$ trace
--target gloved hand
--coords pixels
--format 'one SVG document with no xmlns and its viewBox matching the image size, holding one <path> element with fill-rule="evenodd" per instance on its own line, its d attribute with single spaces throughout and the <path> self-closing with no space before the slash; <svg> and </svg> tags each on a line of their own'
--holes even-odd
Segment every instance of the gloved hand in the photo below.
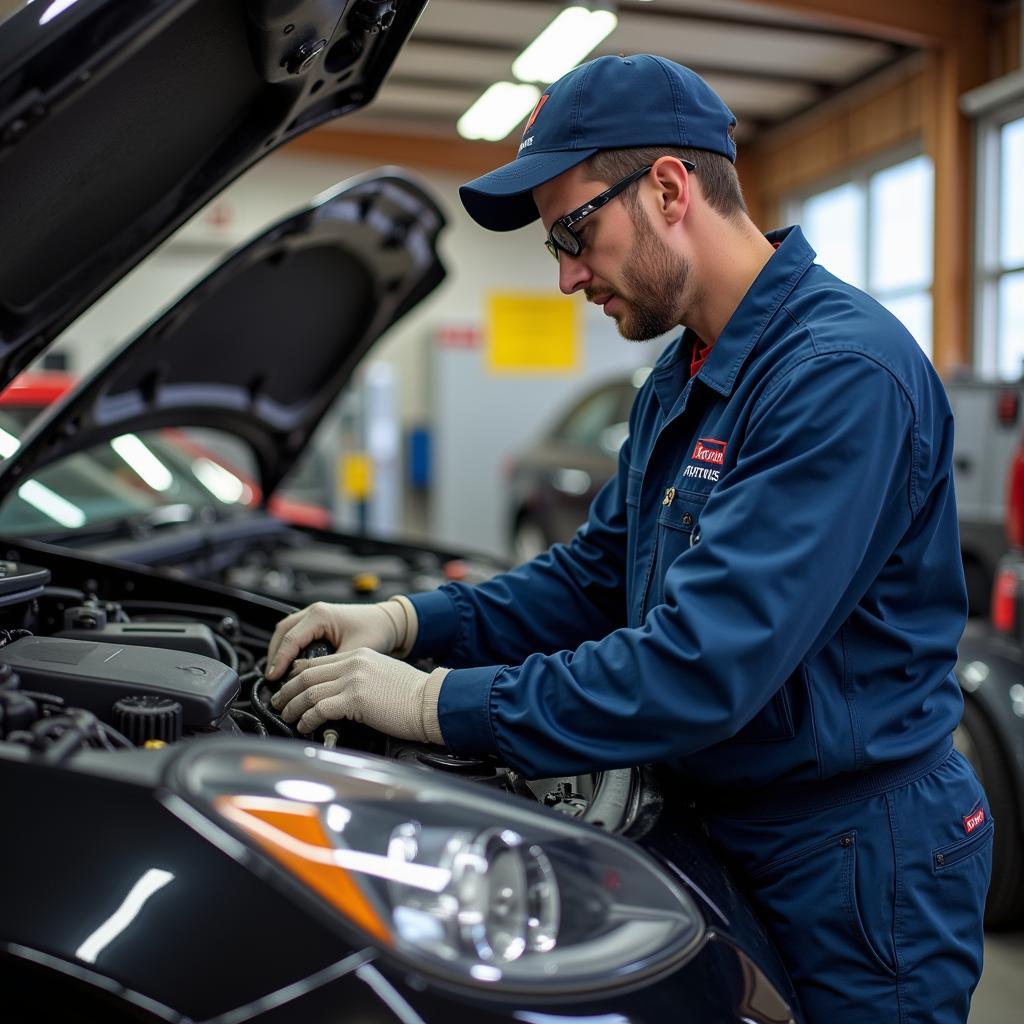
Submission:
<svg viewBox="0 0 1024 1024">
<path fill-rule="evenodd" d="M 272 698 L 272 704 L 287 723 L 298 722 L 299 733 L 310 733 L 326 722 L 339 719 L 351 719 L 398 738 L 439 744 L 443 742 L 438 720 L 438 702 L 441 685 L 449 669 L 439 668 L 428 674 L 367 647 L 308 660 L 297 660 L 291 677 Z"/>
<path fill-rule="evenodd" d="M 316 639 L 325 638 L 337 651 L 367 648 L 384 654 L 404 656 L 411 650 L 418 630 L 418 620 L 414 606 L 406 597 L 399 596 L 377 604 L 331 604 L 319 601 L 279 621 L 268 646 L 266 680 L 278 679 L 300 652 Z"/>
</svg>

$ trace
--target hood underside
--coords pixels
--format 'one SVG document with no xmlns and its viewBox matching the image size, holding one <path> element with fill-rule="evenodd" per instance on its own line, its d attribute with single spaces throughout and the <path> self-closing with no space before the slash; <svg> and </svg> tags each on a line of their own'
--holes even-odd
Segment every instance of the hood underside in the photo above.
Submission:
<svg viewBox="0 0 1024 1024">
<path fill-rule="evenodd" d="M 438 285 L 445 273 L 436 253 L 436 238 L 445 221 L 437 206 L 420 187 L 394 170 L 346 182 L 308 207 L 283 220 L 241 248 L 33 424 L 15 455 L 0 465 L 0 499 L 47 464 L 120 435 L 165 427 L 208 427 L 228 432 L 248 443 L 254 452 L 264 496 L 269 496 L 294 465 L 316 427 L 350 377 L 355 366 L 380 335 Z"/>
<path fill-rule="evenodd" d="M 254 162 L 312 126 L 366 105 L 374 96 L 427 0 L 81 0 L 30 4 L 0 26 L 0 255 L 0 387 L 5 385 L 81 313 L 188 218 Z"/>
</svg>

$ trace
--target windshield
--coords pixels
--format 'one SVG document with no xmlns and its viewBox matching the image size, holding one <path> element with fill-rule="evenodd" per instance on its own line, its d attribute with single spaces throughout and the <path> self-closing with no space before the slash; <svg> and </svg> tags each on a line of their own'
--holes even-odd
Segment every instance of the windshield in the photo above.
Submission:
<svg viewBox="0 0 1024 1024">
<path fill-rule="evenodd" d="M 44 534 L 90 526 L 114 520 L 137 519 L 153 515 L 172 506 L 182 506 L 183 518 L 203 508 L 223 509 L 252 499 L 251 487 L 216 461 L 176 443 L 173 431 L 153 431 L 136 435 L 128 433 L 82 453 L 74 454 L 46 468 L 21 484 L 0 507 L 0 532 L 7 534 Z M 39 410 L 34 407 L 6 406 L 0 409 L 0 456 L 8 458 L 18 449 L 18 439 Z"/>
</svg>

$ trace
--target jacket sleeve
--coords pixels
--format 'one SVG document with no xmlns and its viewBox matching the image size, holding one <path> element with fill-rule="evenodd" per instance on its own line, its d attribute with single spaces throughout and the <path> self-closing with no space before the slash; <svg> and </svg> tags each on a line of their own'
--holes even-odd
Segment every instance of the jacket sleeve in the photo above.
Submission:
<svg viewBox="0 0 1024 1024">
<path fill-rule="evenodd" d="M 625 569 L 627 530 L 625 497 L 628 484 L 630 442 L 628 438 L 620 450 L 617 473 L 600 490 L 591 505 L 588 518 L 568 544 L 558 544 L 522 566 L 477 585 L 448 584 L 435 591 L 410 596 L 420 624 L 411 657 L 436 656 L 448 667 L 473 666 L 523 662 L 530 654 L 552 652 L 578 646 L 586 640 L 599 639 L 626 622 Z"/>
<path fill-rule="evenodd" d="M 695 752 L 733 736 L 764 707 L 810 650 L 836 632 L 885 563 L 915 515 L 914 460 L 918 445 L 915 409 L 896 376 L 866 355 L 845 352 L 812 355 L 770 380 L 752 411 L 736 462 L 711 493 L 701 516 L 701 542 L 681 549 L 656 571 L 664 574 L 664 600 L 651 608 L 640 627 L 619 629 L 575 649 L 529 656 L 522 664 L 452 671 L 445 679 L 439 703 L 440 725 L 447 745 L 466 753 L 495 752 L 512 767 L 535 777 L 667 760 Z"/>
</svg>

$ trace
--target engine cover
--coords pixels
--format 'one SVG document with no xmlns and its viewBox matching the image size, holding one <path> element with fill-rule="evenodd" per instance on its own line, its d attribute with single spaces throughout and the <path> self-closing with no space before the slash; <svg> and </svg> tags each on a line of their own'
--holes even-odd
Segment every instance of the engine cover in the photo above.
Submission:
<svg viewBox="0 0 1024 1024">
<path fill-rule="evenodd" d="M 6 664 L 20 676 L 22 689 L 47 692 L 63 698 L 68 705 L 88 709 L 103 721 L 111 722 L 113 705 L 122 697 L 133 695 L 152 695 L 171 698 L 182 704 L 184 729 L 192 730 L 214 726 L 222 720 L 239 689 L 238 674 L 225 664 L 205 656 L 172 650 L 61 638 L 24 637 L 0 649 L 0 664 Z"/>
</svg>

